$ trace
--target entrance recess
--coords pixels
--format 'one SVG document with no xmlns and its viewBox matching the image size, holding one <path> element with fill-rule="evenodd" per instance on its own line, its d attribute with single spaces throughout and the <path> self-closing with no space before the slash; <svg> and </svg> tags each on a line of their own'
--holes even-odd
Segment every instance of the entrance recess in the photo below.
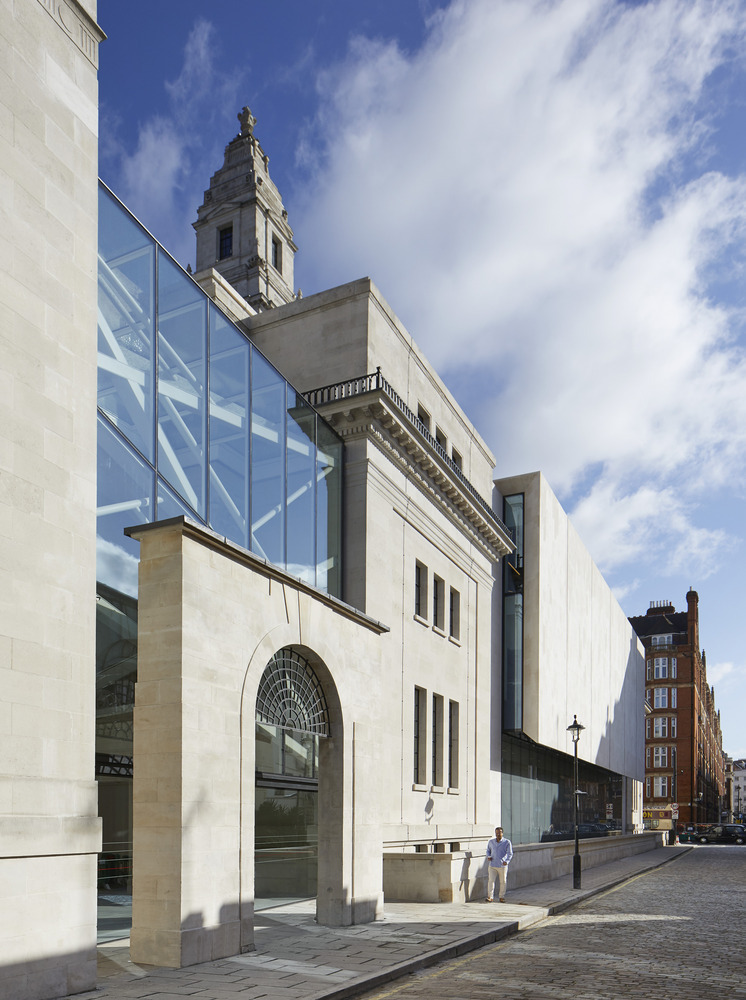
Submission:
<svg viewBox="0 0 746 1000">
<path fill-rule="evenodd" d="M 317 891 L 318 844 L 318 781 L 319 741 L 329 735 L 329 714 L 323 689 L 309 661 L 294 649 L 287 647 L 276 652 L 265 669 L 258 688 L 256 708 L 255 909 L 265 908 L 279 901 L 314 898 Z"/>
</svg>

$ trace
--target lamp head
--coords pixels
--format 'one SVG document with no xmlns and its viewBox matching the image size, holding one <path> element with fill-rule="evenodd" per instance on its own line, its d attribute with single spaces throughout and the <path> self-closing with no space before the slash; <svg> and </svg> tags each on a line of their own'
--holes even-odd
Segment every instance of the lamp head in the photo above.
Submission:
<svg viewBox="0 0 746 1000">
<path fill-rule="evenodd" d="M 571 733 L 572 739 L 574 743 L 578 742 L 580 737 L 580 733 L 586 728 L 576 720 L 578 716 L 574 715 L 573 723 L 567 727 L 567 731 Z"/>
</svg>

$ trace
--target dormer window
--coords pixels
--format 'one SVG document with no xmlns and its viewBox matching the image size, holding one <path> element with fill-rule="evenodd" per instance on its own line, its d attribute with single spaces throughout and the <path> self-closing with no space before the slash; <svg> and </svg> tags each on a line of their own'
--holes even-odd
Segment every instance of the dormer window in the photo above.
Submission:
<svg viewBox="0 0 746 1000">
<path fill-rule="evenodd" d="M 218 258 L 221 260 L 231 257 L 233 254 L 233 225 L 220 229 L 218 235 Z"/>
</svg>

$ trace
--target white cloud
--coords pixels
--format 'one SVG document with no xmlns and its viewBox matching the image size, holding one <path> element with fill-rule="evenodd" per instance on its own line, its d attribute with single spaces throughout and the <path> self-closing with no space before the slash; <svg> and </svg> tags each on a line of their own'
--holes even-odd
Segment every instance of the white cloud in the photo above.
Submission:
<svg viewBox="0 0 746 1000">
<path fill-rule="evenodd" d="M 243 72 L 221 70 L 214 48 L 214 29 L 210 22 L 198 18 L 191 31 L 184 48 L 183 61 L 178 76 L 164 84 L 166 94 L 165 111 L 152 114 L 140 123 L 135 148 L 128 151 L 116 137 L 116 121 L 109 121 L 109 129 L 103 129 L 104 139 L 102 157 L 113 164 L 115 190 L 129 208 L 142 220 L 161 243 L 183 264 L 194 259 L 194 233 L 191 226 L 209 177 L 222 162 L 222 151 L 232 126 L 237 131 L 235 115 L 240 105 L 237 95 L 243 84 Z M 219 136 L 217 143 L 206 142 L 205 137 L 216 131 Z M 216 120 L 222 125 L 216 130 L 210 128 Z"/>
<path fill-rule="evenodd" d="M 317 262 L 299 258 L 299 266 L 316 270 L 301 283 L 313 289 L 370 273 L 441 373 L 474 382 L 469 410 L 498 457 L 500 475 L 539 467 L 574 510 L 574 519 L 600 565 L 611 568 L 663 555 L 671 572 L 685 568 L 704 576 L 728 539 L 725 531 L 698 524 L 702 491 L 744 479 L 743 439 L 746 434 L 746 361 L 737 337 L 739 316 L 710 294 L 710 279 L 741 263 L 731 256 L 746 227 L 746 180 L 715 171 L 709 144 L 712 126 L 703 111 L 708 76 L 729 59 L 729 46 L 742 27 L 744 4 L 727 0 L 654 0 L 641 6 L 601 0 L 463 0 L 434 21 L 425 45 L 412 56 L 383 40 L 354 39 L 347 60 L 319 79 L 320 112 L 303 148 L 306 165 L 316 165 L 303 213 L 293 218 L 300 245 L 324 248 Z"/>
<path fill-rule="evenodd" d="M 725 678 L 733 674 L 736 668 L 732 662 L 724 662 L 716 664 L 708 664 L 707 669 L 707 674 L 708 682 L 712 685 L 718 684 Z"/>
</svg>

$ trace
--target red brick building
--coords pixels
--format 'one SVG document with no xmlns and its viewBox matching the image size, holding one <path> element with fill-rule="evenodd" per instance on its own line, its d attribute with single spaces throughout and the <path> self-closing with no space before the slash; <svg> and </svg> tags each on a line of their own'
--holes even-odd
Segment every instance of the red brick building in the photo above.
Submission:
<svg viewBox="0 0 746 1000">
<path fill-rule="evenodd" d="M 645 647 L 646 697 L 651 710 L 646 717 L 645 753 L 644 816 L 646 828 L 665 829 L 672 826 L 672 807 L 678 805 L 678 825 L 718 822 L 725 807 L 725 768 L 719 712 L 715 709 L 714 691 L 707 683 L 705 654 L 699 643 L 698 593 L 691 589 L 687 594 L 687 611 L 677 612 L 669 602 L 652 602 L 646 614 L 628 619 Z"/>
</svg>

